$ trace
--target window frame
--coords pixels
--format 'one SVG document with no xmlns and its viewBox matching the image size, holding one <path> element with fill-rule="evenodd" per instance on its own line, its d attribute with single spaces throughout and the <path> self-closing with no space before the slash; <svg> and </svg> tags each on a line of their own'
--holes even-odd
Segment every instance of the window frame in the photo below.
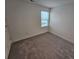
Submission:
<svg viewBox="0 0 79 59">
<path fill-rule="evenodd" d="M 48 12 L 49 16 L 48 14 L 48 26 L 44 26 L 42 27 L 42 23 L 41 23 L 42 19 L 41 18 L 40 24 L 41 24 L 41 28 L 47 28 L 48 27 L 49 27 L 50 16 L 50 12 L 47 10 L 41 10 L 40 13 L 40 19 L 41 17 L 41 13 L 42 11 L 47 12 Z"/>
</svg>

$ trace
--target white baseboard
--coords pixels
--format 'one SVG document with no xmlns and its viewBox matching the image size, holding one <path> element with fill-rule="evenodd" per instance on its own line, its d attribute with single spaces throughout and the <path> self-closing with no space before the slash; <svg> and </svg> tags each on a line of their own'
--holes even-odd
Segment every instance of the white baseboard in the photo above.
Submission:
<svg viewBox="0 0 79 59">
<path fill-rule="evenodd" d="M 25 36 L 18 39 L 12 41 L 12 43 L 18 41 L 29 38 L 37 35 L 42 34 L 47 32 L 49 31 L 43 31 L 45 32 L 41 32 L 31 35 L 27 35 L 29 36 L 25 35 Z"/>
<path fill-rule="evenodd" d="M 74 41 L 70 38 L 66 37 L 63 35 L 62 35 L 59 33 L 54 32 L 50 31 L 50 33 L 54 34 L 68 41 L 72 43 L 74 43 Z M 74 39 L 74 38 L 73 37 L 73 39 Z"/>
</svg>

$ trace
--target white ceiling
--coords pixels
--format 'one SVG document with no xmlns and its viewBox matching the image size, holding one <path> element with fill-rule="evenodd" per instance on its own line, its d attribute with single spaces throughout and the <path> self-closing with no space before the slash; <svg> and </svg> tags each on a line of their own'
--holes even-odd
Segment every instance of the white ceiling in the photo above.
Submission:
<svg viewBox="0 0 79 59">
<path fill-rule="evenodd" d="M 34 0 L 34 2 L 32 2 L 46 7 L 52 8 L 55 7 L 66 4 L 71 3 L 75 2 L 73 1 L 75 0 Z"/>
</svg>

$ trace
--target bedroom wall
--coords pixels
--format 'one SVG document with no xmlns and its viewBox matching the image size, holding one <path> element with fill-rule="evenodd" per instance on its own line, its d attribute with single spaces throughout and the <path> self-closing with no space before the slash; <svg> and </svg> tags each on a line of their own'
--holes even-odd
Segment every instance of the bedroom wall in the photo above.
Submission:
<svg viewBox="0 0 79 59">
<path fill-rule="evenodd" d="M 74 43 L 74 3 L 70 3 L 70 4 L 63 5 L 63 6 L 56 7 L 52 9 L 51 8 L 50 17 L 50 24 L 49 31 L 67 40 L 73 43 Z"/>
<path fill-rule="evenodd" d="M 43 10 L 49 11 L 48 8 L 42 7 L 37 5 L 29 4 L 25 1 L 21 0 L 7 0 L 6 3 L 6 18 L 10 33 L 11 37 L 13 42 L 16 41 L 30 37 L 38 34 L 43 33 L 48 31 L 48 28 L 41 28 L 41 27 L 40 24 L 41 26 L 40 22 L 41 18 L 40 15 L 40 11 Z"/>
</svg>

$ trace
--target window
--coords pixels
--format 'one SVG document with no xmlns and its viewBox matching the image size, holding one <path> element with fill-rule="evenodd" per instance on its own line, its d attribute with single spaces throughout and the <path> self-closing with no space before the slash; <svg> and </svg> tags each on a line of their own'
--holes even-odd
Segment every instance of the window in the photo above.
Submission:
<svg viewBox="0 0 79 59">
<path fill-rule="evenodd" d="M 49 12 L 47 11 L 41 11 L 41 27 L 45 27 L 48 26 L 49 14 Z"/>
</svg>

